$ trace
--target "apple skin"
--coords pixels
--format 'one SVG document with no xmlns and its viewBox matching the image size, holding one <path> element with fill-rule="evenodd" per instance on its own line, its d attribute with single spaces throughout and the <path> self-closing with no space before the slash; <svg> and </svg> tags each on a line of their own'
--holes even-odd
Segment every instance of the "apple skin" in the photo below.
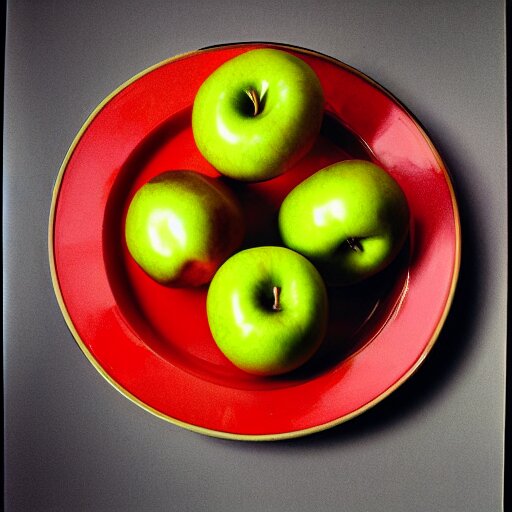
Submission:
<svg viewBox="0 0 512 512">
<path fill-rule="evenodd" d="M 316 265 L 328 285 L 349 285 L 367 278 L 382 270 L 397 256 L 407 237 L 409 226 L 409 211 L 406 197 L 397 182 L 385 171 L 375 164 L 361 160 L 348 160 L 336 163 L 318 171 L 295 187 L 286 197 L 280 207 L 278 223 L 282 239 L 286 246 L 304 255 Z"/>
<path fill-rule="evenodd" d="M 328 313 L 326 288 L 320 275 L 313 265 L 300 254 L 283 247 L 266 246 L 247 249 L 235 254 L 222 265 L 211 281 L 207 297 L 207 316 L 211 332 L 219 348 L 234 365 L 248 373 L 263 376 L 279 375 L 297 368 L 309 360 L 319 347 L 325 335 Z M 279 310 L 273 310 L 274 299 L 273 287 L 280 287 Z"/>
<path fill-rule="evenodd" d="M 218 268 L 242 243 L 245 231 L 244 219 L 241 207 L 232 192 L 218 180 L 193 171 L 177 170 L 162 173 L 144 184 L 135 194 L 128 208 L 125 225 L 125 238 L 128 250 L 133 258 L 146 273 L 159 283 L 172 287 L 199 286 L 209 282 Z"/>
<path fill-rule="evenodd" d="M 199 151 L 220 173 L 237 180 L 248 181 L 261 181 L 270 179 L 286 171 L 310 150 L 319 132 L 324 112 L 324 95 L 319 79 L 309 65 L 299 58 L 284 51 L 268 48 L 262 48 L 248 51 L 224 63 L 205 80 L 197 92 L 193 106 L 192 119 L 193 134 Z M 254 105 L 248 94 L 251 89 L 259 99 L 259 112 L 254 116 Z"/>
</svg>

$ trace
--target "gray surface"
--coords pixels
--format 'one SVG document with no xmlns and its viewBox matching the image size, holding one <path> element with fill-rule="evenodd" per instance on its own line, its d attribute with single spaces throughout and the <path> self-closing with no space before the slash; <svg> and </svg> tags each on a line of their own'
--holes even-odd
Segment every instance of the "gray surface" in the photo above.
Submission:
<svg viewBox="0 0 512 512">
<path fill-rule="evenodd" d="M 6 58 L 4 160 L 4 228 L 5 498 L 8 511 L 253 511 L 446 512 L 501 511 L 503 437 L 506 273 L 506 168 L 504 79 L 504 1 L 324 1 L 315 6 L 313 2 L 167 1 L 15 1 L 9 2 Z M 397 95 L 424 124 L 453 174 L 461 209 L 464 233 L 462 274 L 452 313 L 436 347 L 418 374 L 389 398 L 357 419 L 322 434 L 287 442 L 257 444 L 215 440 L 166 424 L 131 403 L 106 383 L 83 356 L 66 327 L 53 294 L 47 259 L 47 223 L 52 187 L 65 153 L 87 116 L 106 95 L 137 72 L 165 58 L 207 45 L 244 40 L 282 41 L 314 49 L 340 59 L 365 72 Z"/>
</svg>

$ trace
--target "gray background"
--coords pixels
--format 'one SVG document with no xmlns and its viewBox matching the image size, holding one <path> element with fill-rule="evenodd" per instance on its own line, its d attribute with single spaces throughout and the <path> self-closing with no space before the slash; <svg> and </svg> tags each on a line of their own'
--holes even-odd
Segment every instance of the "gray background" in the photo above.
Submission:
<svg viewBox="0 0 512 512">
<path fill-rule="evenodd" d="M 506 270 L 506 174 L 504 1 L 400 1 L 326 0 L 322 2 L 213 0 L 207 1 L 140 1 L 17 0 L 9 2 L 6 53 L 4 159 L 4 268 L 5 498 L 8 511 L 303 511 L 396 512 L 501 511 L 503 454 Z M 108 385 L 84 357 L 68 331 L 54 297 L 47 256 L 47 224 L 53 184 L 66 151 L 89 113 L 115 88 L 141 70 L 168 57 L 207 45 L 246 40 L 280 41 L 314 49 L 344 61 L 371 76 L 399 97 L 424 124 L 453 174 L 463 220 L 463 261 L 460 282 L 453 309 L 436 347 L 418 373 L 385 401 L 359 418 L 324 433 L 292 441 L 259 444 L 216 440 L 169 425 L 138 408 Z"/>
</svg>

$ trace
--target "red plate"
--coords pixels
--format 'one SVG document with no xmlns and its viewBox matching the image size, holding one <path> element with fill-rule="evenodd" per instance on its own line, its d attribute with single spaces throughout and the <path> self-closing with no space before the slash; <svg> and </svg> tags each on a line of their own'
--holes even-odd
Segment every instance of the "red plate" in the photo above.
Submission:
<svg viewBox="0 0 512 512">
<path fill-rule="evenodd" d="M 433 346 L 448 312 L 457 279 L 460 257 L 460 226 L 456 202 L 449 176 L 433 144 L 409 112 L 387 91 L 361 73 L 329 57 L 293 47 L 261 43 L 231 45 L 194 52 L 160 63 L 133 78 L 108 97 L 90 116 L 66 156 L 55 186 L 50 223 L 50 261 L 55 291 L 66 320 L 81 349 L 103 376 L 128 398 L 159 417 L 198 432 L 221 437 L 256 440 L 290 438 L 328 428 L 363 412 L 393 391 L 415 371 Z M 412 216 L 409 242 L 388 270 L 358 286 L 330 291 L 330 327 L 325 343 L 315 358 L 296 372 L 277 378 L 252 377 L 235 368 L 219 352 L 210 334 L 205 313 L 206 287 L 198 290 L 165 288 L 148 278 L 130 258 L 123 240 L 124 215 L 131 197 L 146 180 L 167 169 L 192 169 L 217 177 L 217 172 L 201 157 L 194 143 L 190 125 L 192 101 L 203 80 L 223 62 L 254 47 L 275 46 L 304 59 L 319 75 L 327 101 L 327 110 L 320 137 L 311 153 L 285 175 L 262 184 L 231 184 L 243 201 L 249 225 L 246 246 L 279 243 L 274 222 L 281 200 L 292 187 L 314 171 L 336 161 L 351 158 L 365 158 L 379 163 L 398 181 L 407 196 Z"/>
</svg>

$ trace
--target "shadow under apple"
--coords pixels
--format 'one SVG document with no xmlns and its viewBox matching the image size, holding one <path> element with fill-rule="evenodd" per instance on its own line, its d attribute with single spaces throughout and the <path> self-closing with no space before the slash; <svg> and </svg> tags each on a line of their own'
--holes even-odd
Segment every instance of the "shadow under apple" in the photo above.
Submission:
<svg viewBox="0 0 512 512">
<path fill-rule="evenodd" d="M 408 275 L 410 248 L 408 239 L 399 254 L 389 266 L 376 275 L 361 282 L 349 286 L 327 287 L 329 306 L 329 321 L 326 335 L 322 344 L 317 352 L 309 361 L 299 368 L 283 376 L 273 376 L 273 380 L 302 381 L 311 379 L 333 368 L 349 358 L 370 343 L 390 319 L 399 303 Z"/>
</svg>

